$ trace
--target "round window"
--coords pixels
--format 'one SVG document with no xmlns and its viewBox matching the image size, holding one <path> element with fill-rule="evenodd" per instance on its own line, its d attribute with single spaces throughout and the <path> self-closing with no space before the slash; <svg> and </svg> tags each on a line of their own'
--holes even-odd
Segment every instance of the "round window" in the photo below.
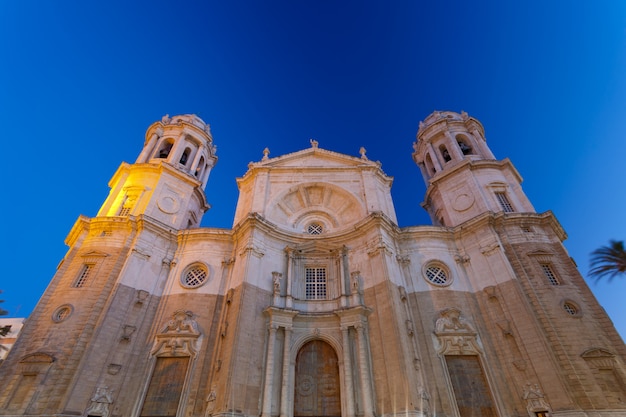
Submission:
<svg viewBox="0 0 626 417">
<path fill-rule="evenodd" d="M 196 288 L 200 286 L 206 282 L 208 278 L 208 271 L 204 265 L 196 264 L 189 267 L 183 274 L 181 278 L 181 283 L 183 287 L 190 288 Z"/>
<path fill-rule="evenodd" d="M 566 313 L 567 313 L 572 316 L 575 316 L 579 315 L 579 310 L 576 305 L 571 302 L 569 302 L 565 301 L 562 306 Z"/>
<path fill-rule="evenodd" d="M 432 263 L 428 264 L 424 270 L 424 275 L 428 282 L 434 285 L 441 286 L 445 286 L 451 284 L 451 279 L 448 272 L 444 266 L 438 263 Z"/>
<path fill-rule="evenodd" d="M 73 311 L 73 307 L 71 305 L 67 304 L 59 307 L 53 312 L 52 316 L 52 320 L 57 323 L 59 323 L 66 320 L 71 315 Z"/>
</svg>

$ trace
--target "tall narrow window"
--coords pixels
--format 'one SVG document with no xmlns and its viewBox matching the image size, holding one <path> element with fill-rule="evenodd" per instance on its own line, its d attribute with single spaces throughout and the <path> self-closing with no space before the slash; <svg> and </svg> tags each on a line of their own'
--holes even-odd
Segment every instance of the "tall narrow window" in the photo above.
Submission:
<svg viewBox="0 0 626 417">
<path fill-rule="evenodd" d="M 500 205 L 504 212 L 514 212 L 513 206 L 511 204 L 508 199 L 507 195 L 503 192 L 496 192 L 495 194 L 497 199 Z"/>
<path fill-rule="evenodd" d="M 447 149 L 444 145 L 440 145 L 439 149 L 443 158 L 445 162 L 449 162 L 451 159 L 451 157 Z"/>
<path fill-rule="evenodd" d="M 472 154 L 472 150 L 471 148 L 461 136 L 457 136 L 457 142 L 460 149 L 463 154 L 463 155 L 467 155 Z"/>
<path fill-rule="evenodd" d="M 93 268 L 93 265 L 89 264 L 84 264 L 81 269 L 72 286 L 72 287 L 77 288 L 79 288 L 85 286 L 87 282 L 91 272 Z"/>
<path fill-rule="evenodd" d="M 541 263 L 541 267 L 546 277 L 551 285 L 560 285 L 560 283 L 555 273 L 550 264 L 546 263 Z"/>
<path fill-rule="evenodd" d="M 327 296 L 327 289 L 326 268 L 320 267 L 316 268 L 305 268 L 305 295 L 307 300 L 324 300 Z"/>
<path fill-rule="evenodd" d="M 181 156 L 180 161 L 179 159 L 180 164 L 185 165 L 186 165 L 187 161 L 188 161 L 191 150 L 190 148 L 186 148 Z"/>
<path fill-rule="evenodd" d="M 165 142 L 160 149 L 157 154 L 159 158 L 164 159 L 168 157 L 171 150 L 173 146 L 173 142 Z"/>
<path fill-rule="evenodd" d="M 127 195 L 124 200 L 124 201 L 121 206 L 118 213 L 118 216 L 128 216 L 133 208 L 136 200 L 136 196 L 129 196 Z"/>
</svg>

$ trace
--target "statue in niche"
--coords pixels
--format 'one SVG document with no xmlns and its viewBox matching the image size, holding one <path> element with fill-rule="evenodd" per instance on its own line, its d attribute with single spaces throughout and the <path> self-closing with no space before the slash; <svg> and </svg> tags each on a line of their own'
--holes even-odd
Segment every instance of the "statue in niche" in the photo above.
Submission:
<svg viewBox="0 0 626 417">
<path fill-rule="evenodd" d="M 110 413 L 109 409 L 109 405 L 113 403 L 112 395 L 114 391 L 109 390 L 107 386 L 98 387 L 95 392 L 91 399 L 91 403 L 87 410 L 86 409 L 85 415 L 108 417 Z"/>
<path fill-rule="evenodd" d="M 355 294 L 362 294 L 363 290 L 362 289 L 362 284 L 359 270 L 351 273 L 351 281 L 352 293 Z"/>
<path fill-rule="evenodd" d="M 273 272 L 272 275 L 273 275 L 272 280 L 273 278 L 273 293 L 276 295 L 280 295 L 281 280 L 282 274 L 278 272 Z"/>
</svg>

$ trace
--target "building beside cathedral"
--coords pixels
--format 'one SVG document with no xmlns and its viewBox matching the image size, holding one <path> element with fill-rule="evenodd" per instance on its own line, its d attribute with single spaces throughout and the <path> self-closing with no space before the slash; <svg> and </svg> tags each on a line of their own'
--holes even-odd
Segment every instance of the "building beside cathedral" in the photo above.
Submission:
<svg viewBox="0 0 626 417">
<path fill-rule="evenodd" d="M 413 156 L 428 186 L 423 205 L 432 218 L 433 226 L 398 227 L 390 191 L 393 180 L 362 152 L 359 158 L 322 149 L 312 140 L 310 148 L 270 159 L 268 151 L 237 181 L 240 192 L 232 229 L 199 228 L 202 217 L 209 207 L 204 190 L 217 158 L 209 126 L 194 115 L 168 116 L 148 127 L 143 149 L 134 164 L 122 163 L 109 183 L 111 191 L 95 218 L 79 217 L 65 240 L 70 249 L 0 369 L 0 416 L 204 417 L 528 417 L 614 417 L 626 415 L 626 348 L 608 316 L 593 296 L 562 244 L 567 235 L 551 212 L 537 213 L 521 188 L 521 177 L 508 159 L 497 160 L 488 147 L 481 123 L 464 113 L 434 112 L 420 124 Z"/>
</svg>

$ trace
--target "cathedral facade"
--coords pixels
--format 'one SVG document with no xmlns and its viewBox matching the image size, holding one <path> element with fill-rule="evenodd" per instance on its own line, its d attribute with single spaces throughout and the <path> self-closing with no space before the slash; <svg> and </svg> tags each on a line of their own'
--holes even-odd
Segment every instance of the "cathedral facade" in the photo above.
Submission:
<svg viewBox="0 0 626 417">
<path fill-rule="evenodd" d="M 487 145 L 482 124 L 465 113 L 435 112 L 421 122 L 412 154 L 428 186 L 423 205 L 434 225 L 398 227 L 391 192 L 392 179 L 362 151 L 359 158 L 321 149 L 314 140 L 307 149 L 270 159 L 268 151 L 237 181 L 240 193 L 232 229 L 198 227 L 208 206 L 204 190 L 217 158 L 209 126 L 195 115 L 168 116 L 148 127 L 143 149 L 134 164 L 122 163 L 109 183 L 111 191 L 95 218 L 79 217 L 66 239 L 69 250 L 0 370 L 0 416 L 246 417 L 523 417 L 614 417 L 626 415 L 626 347 L 606 314 L 593 296 L 562 244 L 567 235 L 551 212 L 537 213 L 521 188 L 521 177 L 508 159 L 497 160 Z"/>
</svg>

